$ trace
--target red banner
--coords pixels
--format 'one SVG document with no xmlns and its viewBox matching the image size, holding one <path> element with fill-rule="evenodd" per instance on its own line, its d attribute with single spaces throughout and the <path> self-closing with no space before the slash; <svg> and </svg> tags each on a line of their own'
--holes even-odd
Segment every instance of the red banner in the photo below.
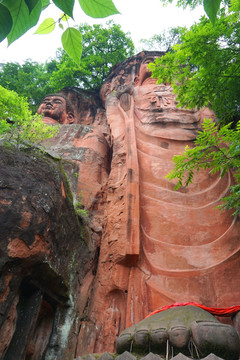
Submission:
<svg viewBox="0 0 240 360">
<path fill-rule="evenodd" d="M 231 316 L 240 311 L 240 305 L 233 306 L 226 308 L 215 308 L 204 306 L 204 305 L 192 302 L 187 302 L 185 303 L 175 303 L 171 305 L 165 306 L 151 313 L 147 316 L 145 317 L 147 318 L 155 314 L 163 311 L 169 309 L 176 307 L 182 306 L 186 306 L 190 305 L 199 307 L 212 314 L 218 316 Z"/>
</svg>

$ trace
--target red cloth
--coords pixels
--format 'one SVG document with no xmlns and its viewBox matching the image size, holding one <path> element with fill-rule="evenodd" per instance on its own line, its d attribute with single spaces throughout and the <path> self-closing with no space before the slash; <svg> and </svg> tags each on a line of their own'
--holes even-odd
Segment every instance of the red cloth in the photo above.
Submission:
<svg viewBox="0 0 240 360">
<path fill-rule="evenodd" d="M 199 307 L 209 312 L 214 315 L 219 316 L 230 316 L 240 311 L 240 305 L 238 305 L 226 308 L 213 308 L 205 306 L 204 305 L 192 302 L 187 302 L 183 303 L 175 303 L 171 305 L 165 306 L 151 313 L 147 316 L 145 317 L 147 318 L 155 314 L 168 309 L 180 306 L 185 306 L 190 305 Z"/>
</svg>

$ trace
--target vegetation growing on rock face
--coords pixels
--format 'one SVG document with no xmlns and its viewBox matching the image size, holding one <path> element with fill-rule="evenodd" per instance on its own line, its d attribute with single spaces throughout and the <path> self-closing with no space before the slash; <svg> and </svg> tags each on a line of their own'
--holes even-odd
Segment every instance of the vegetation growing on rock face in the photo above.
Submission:
<svg viewBox="0 0 240 360">
<path fill-rule="evenodd" d="M 74 205 L 75 209 L 77 215 L 82 217 L 86 218 L 88 217 L 88 213 L 86 209 L 85 210 L 81 202 L 82 201 L 77 201 Z"/>
<path fill-rule="evenodd" d="M 201 169 L 209 169 L 209 172 L 213 174 L 220 171 L 222 178 L 229 169 L 233 171 L 236 184 L 229 187 L 230 192 L 223 199 L 223 204 L 218 208 L 223 209 L 234 209 L 233 214 L 234 215 L 240 214 L 240 121 L 237 125 L 235 130 L 230 128 L 231 124 L 220 127 L 211 120 L 205 120 L 203 124 L 203 131 L 200 133 L 195 142 L 195 147 L 191 149 L 187 147 L 186 148 L 184 153 L 173 158 L 174 168 L 167 176 L 169 180 L 177 178 L 178 182 L 175 189 L 177 189 L 181 186 L 188 186 L 193 180 L 195 172 Z"/>
<path fill-rule="evenodd" d="M 58 131 L 58 126 L 51 126 L 47 125 L 42 122 L 42 117 L 38 115 L 33 116 L 29 109 L 29 105 L 26 99 L 23 98 L 13 91 L 10 91 L 0 86 L 0 139 L 3 139 L 17 145 L 25 143 L 32 143 L 39 144 L 42 140 L 53 137 Z"/>
</svg>

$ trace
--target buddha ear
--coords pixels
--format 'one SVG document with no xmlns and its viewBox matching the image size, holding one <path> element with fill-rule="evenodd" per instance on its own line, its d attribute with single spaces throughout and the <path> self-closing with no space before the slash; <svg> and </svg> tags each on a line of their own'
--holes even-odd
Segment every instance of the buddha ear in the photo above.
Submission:
<svg viewBox="0 0 240 360">
<path fill-rule="evenodd" d="M 67 115 L 67 120 L 69 124 L 73 124 L 75 119 L 74 118 L 74 114 L 72 112 L 68 112 Z"/>
<path fill-rule="evenodd" d="M 139 85 L 139 81 L 140 81 L 138 74 L 136 77 L 135 75 L 134 81 L 134 85 L 137 86 Z"/>
<path fill-rule="evenodd" d="M 37 113 L 37 114 L 41 114 L 42 112 L 43 103 L 41 103 L 38 108 Z"/>
</svg>

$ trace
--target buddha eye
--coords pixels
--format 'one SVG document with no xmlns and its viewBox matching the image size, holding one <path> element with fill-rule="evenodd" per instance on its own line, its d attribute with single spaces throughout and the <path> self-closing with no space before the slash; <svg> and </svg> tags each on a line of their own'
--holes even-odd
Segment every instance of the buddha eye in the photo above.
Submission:
<svg viewBox="0 0 240 360">
<path fill-rule="evenodd" d="M 156 100 L 156 96 L 149 96 L 148 99 L 150 102 L 155 102 Z"/>
<path fill-rule="evenodd" d="M 153 58 L 151 59 L 146 59 L 144 62 L 144 64 L 148 64 L 155 61 L 154 60 Z"/>
<path fill-rule="evenodd" d="M 55 102 L 53 103 L 62 104 L 62 101 L 58 99 L 57 99 L 53 101 Z"/>
</svg>

